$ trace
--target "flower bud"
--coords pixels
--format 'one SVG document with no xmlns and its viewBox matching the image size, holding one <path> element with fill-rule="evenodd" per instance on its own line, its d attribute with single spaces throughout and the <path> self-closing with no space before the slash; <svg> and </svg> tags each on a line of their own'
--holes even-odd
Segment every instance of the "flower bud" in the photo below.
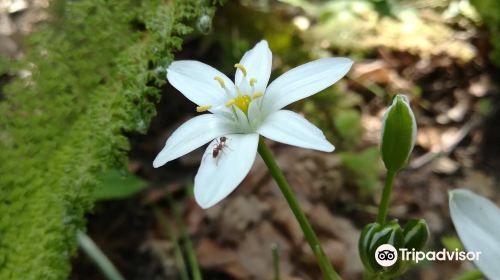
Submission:
<svg viewBox="0 0 500 280">
<path fill-rule="evenodd" d="M 376 273 L 378 270 L 378 268 L 374 262 L 373 255 L 374 254 L 370 254 L 370 246 L 372 242 L 374 234 L 379 231 L 382 226 L 377 223 L 373 223 L 366 225 L 361 233 L 360 238 L 358 242 L 358 248 L 360 257 L 366 271 L 370 273 Z"/>
<path fill-rule="evenodd" d="M 403 229 L 404 241 L 404 247 L 410 250 L 414 249 L 419 251 L 423 248 L 427 241 L 429 236 L 429 230 L 427 225 L 424 219 L 412 219 L 407 222 Z"/>
<path fill-rule="evenodd" d="M 383 226 L 378 223 L 373 223 L 366 225 L 361 234 L 358 245 L 360 257 L 367 273 L 372 274 L 382 275 L 390 277 L 396 276 L 401 272 L 404 267 L 403 262 L 399 259 L 391 267 L 383 267 L 376 262 L 375 254 L 378 247 L 384 244 L 389 244 L 393 246 L 398 250 L 403 246 L 403 231 L 395 219 Z"/>
<path fill-rule="evenodd" d="M 380 146 L 382 158 L 387 169 L 394 172 L 398 171 L 406 165 L 411 152 L 415 144 L 416 132 L 417 127 L 415 118 L 409 104 L 408 98 L 403 95 L 396 95 L 391 106 L 387 110 L 384 116 L 382 129 L 381 146 Z"/>
</svg>

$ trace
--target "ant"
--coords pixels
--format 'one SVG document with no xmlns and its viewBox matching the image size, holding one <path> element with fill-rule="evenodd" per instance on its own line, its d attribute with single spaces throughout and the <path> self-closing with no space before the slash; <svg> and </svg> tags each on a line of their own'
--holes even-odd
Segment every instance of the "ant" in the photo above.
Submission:
<svg viewBox="0 0 500 280">
<path fill-rule="evenodd" d="M 214 143 L 214 146 L 212 152 L 212 157 L 215 161 L 216 166 L 218 162 L 222 153 L 224 153 L 224 150 L 225 148 L 231 150 L 227 145 L 227 137 L 223 136 L 218 139 L 215 139 L 216 143 Z M 203 161 L 205 158 L 204 156 L 204 158 Z"/>
<path fill-rule="evenodd" d="M 226 144 L 227 138 L 224 136 L 223 136 L 218 139 L 216 139 L 215 147 L 213 148 L 212 155 L 214 159 L 218 157 L 219 153 L 223 150 Z"/>
</svg>

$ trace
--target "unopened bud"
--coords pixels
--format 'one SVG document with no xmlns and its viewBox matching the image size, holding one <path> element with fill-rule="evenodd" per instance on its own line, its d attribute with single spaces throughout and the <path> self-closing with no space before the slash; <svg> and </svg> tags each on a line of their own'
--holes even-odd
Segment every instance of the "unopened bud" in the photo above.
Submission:
<svg viewBox="0 0 500 280">
<path fill-rule="evenodd" d="M 419 251 L 423 248 L 427 241 L 429 236 L 429 230 L 425 220 L 421 219 L 412 219 L 406 223 L 403 229 L 404 241 L 404 247 L 410 250 L 414 249 Z"/>
<path fill-rule="evenodd" d="M 415 118 L 409 104 L 408 98 L 403 95 L 396 95 L 391 106 L 390 105 L 385 114 L 382 129 L 381 146 L 380 148 L 383 161 L 387 169 L 394 172 L 398 171 L 406 165 L 415 143 L 417 126 Z"/>
<path fill-rule="evenodd" d="M 378 223 L 373 223 L 366 225 L 361 234 L 358 245 L 360 257 L 367 273 L 374 275 L 384 275 L 386 276 L 398 274 L 401 270 L 403 264 L 401 260 L 397 260 L 395 264 L 390 267 L 383 267 L 377 263 L 375 256 L 377 248 L 382 245 L 386 244 L 390 244 L 397 250 L 403 247 L 403 232 L 397 221 L 392 221 L 383 226 Z"/>
</svg>

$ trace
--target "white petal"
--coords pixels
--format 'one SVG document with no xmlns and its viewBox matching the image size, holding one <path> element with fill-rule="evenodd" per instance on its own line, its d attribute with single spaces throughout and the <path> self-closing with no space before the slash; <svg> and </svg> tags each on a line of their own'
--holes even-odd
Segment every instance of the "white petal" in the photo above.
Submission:
<svg viewBox="0 0 500 280">
<path fill-rule="evenodd" d="M 334 150 L 334 146 L 327 141 L 322 131 L 298 114 L 287 110 L 280 110 L 270 115 L 265 119 L 263 124 L 257 129 L 257 132 L 265 137 L 279 142 L 304 148 L 308 148 L 327 152 L 331 152 Z"/>
<path fill-rule="evenodd" d="M 240 62 L 244 66 L 247 71 L 247 78 L 248 82 L 251 78 L 256 78 L 257 82 L 255 85 L 255 90 L 258 92 L 264 92 L 270 77 L 272 65 L 272 53 L 268 45 L 267 41 L 263 40 L 258 43 L 250 50 L 245 53 Z M 248 83 L 244 79 L 243 73 L 239 70 L 237 70 L 235 76 L 235 84 L 238 86 L 243 83 Z"/>
<path fill-rule="evenodd" d="M 241 182 L 249 172 L 255 160 L 259 136 L 256 134 L 231 134 L 226 136 L 226 144 L 222 150 L 214 159 L 213 152 L 218 140 L 212 142 L 207 148 L 203 156 L 199 170 L 195 178 L 194 187 L 194 193 L 197 203 L 203 208 L 209 208 L 223 199 L 231 193 Z"/>
<path fill-rule="evenodd" d="M 266 116 L 263 114 L 261 106 L 262 102 L 262 98 L 257 98 L 259 99 L 254 100 L 249 104 L 248 113 L 248 117 L 251 129 L 252 128 L 255 132 L 260 125 Z"/>
<path fill-rule="evenodd" d="M 292 69 L 282 75 L 272 82 L 267 89 L 264 98 L 264 109 L 268 112 L 276 111 L 296 101 L 310 96 L 332 85 L 344 76 L 349 70 L 354 62 L 347 58 L 337 57 L 339 58 L 325 58 L 316 60 L 302 65 Z"/>
<path fill-rule="evenodd" d="M 237 126 L 234 131 L 238 133 L 246 133 L 251 131 L 250 123 L 247 116 L 240 108 L 236 106 L 232 106 L 231 109 L 234 113 L 234 120 L 237 125 Z"/>
<path fill-rule="evenodd" d="M 497 279 L 500 274 L 500 267 L 499 263 L 500 257 L 500 209 L 489 200 L 464 189 L 458 189 L 449 192 L 449 204 L 451 217 L 460 238 L 465 247 L 469 251 L 478 251 L 482 252 L 478 260 L 474 261 L 480 270 L 490 279 Z"/>
<path fill-rule="evenodd" d="M 225 103 L 228 97 L 228 93 L 220 85 L 218 81 L 213 78 L 217 76 L 222 78 L 226 87 L 230 93 L 236 93 L 233 82 L 224 74 L 210 66 L 198 61 L 186 60 L 181 61 L 175 61 L 167 68 L 167 78 L 169 82 L 187 98 L 199 106 L 208 106 L 206 105 L 216 106 Z"/>
<path fill-rule="evenodd" d="M 194 117 L 183 124 L 169 137 L 164 147 L 154 160 L 153 165 L 156 168 L 165 164 L 169 161 L 173 160 L 188 153 L 214 139 L 220 136 L 233 132 L 233 125 L 228 120 L 223 117 L 211 114 L 205 114 Z"/>
</svg>

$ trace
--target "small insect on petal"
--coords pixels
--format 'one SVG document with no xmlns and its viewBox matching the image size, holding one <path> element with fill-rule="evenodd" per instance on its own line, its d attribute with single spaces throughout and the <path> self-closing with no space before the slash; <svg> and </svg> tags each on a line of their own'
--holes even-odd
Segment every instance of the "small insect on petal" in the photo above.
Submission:
<svg viewBox="0 0 500 280">
<path fill-rule="evenodd" d="M 218 139 L 216 139 L 216 142 L 212 152 L 212 156 L 216 161 L 216 165 L 217 163 L 217 161 L 220 156 L 220 154 L 224 152 L 224 148 L 226 147 L 227 143 L 227 138 L 224 136 L 223 136 Z"/>
</svg>

